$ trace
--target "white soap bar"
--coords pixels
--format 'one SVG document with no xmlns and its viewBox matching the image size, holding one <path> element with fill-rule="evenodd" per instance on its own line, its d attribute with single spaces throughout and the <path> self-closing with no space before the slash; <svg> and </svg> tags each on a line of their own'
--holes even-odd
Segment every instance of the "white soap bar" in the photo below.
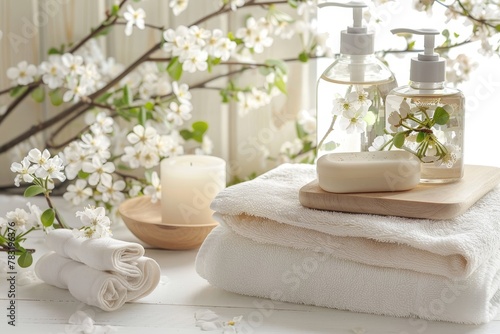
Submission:
<svg viewBox="0 0 500 334">
<path fill-rule="evenodd" d="M 398 191 L 408 190 L 413 188 L 420 182 L 420 162 L 417 157 L 405 151 L 376 151 L 372 152 L 330 153 L 319 158 L 317 162 L 317 172 L 319 185 L 324 191 L 338 193 L 373 192 Z"/>
</svg>

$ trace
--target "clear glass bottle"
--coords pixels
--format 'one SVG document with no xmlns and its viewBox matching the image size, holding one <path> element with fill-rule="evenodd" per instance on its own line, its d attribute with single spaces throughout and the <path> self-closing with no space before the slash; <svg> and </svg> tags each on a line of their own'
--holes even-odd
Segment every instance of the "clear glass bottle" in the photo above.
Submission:
<svg viewBox="0 0 500 334">
<path fill-rule="evenodd" d="M 421 182 L 428 183 L 447 183 L 460 180 L 463 175 L 463 156 L 464 138 L 465 98 L 461 91 L 453 88 L 445 87 L 445 60 L 434 53 L 434 36 L 440 32 L 430 29 L 413 30 L 407 29 L 394 29 L 393 33 L 402 32 L 425 35 L 425 52 L 412 59 L 410 78 L 410 84 L 396 88 L 389 93 L 386 99 L 387 135 L 380 141 L 384 149 L 402 149 L 412 152 L 421 160 Z"/>
<path fill-rule="evenodd" d="M 318 80 L 316 93 L 317 123 L 317 158 L 325 154 L 335 152 L 353 152 L 368 151 L 377 137 L 384 134 L 385 127 L 384 105 L 385 97 L 397 84 L 392 73 L 374 54 L 374 34 L 362 26 L 362 10 L 367 5 L 359 1 L 352 1 L 347 3 L 340 3 L 332 2 L 320 4 L 320 8 L 330 6 L 348 7 L 353 9 L 353 26 L 341 32 L 340 55 L 322 74 Z"/>
</svg>

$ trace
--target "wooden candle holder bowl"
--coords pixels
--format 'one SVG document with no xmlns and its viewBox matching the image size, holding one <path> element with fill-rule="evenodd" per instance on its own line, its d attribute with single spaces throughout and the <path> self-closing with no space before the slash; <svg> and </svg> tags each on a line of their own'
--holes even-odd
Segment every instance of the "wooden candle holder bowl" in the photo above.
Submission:
<svg viewBox="0 0 500 334">
<path fill-rule="evenodd" d="M 156 248 L 172 250 L 181 250 L 196 249 L 202 244 L 206 237 L 218 223 L 212 223 L 201 225 L 186 225 L 162 224 L 161 204 L 160 201 L 152 204 L 150 196 L 141 196 L 124 201 L 119 207 L 119 212 L 126 225 L 135 236 L 144 242 Z"/>
</svg>

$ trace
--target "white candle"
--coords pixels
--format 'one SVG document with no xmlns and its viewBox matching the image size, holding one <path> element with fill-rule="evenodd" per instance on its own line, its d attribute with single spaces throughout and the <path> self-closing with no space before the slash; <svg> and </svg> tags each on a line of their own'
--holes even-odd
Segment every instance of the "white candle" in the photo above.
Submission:
<svg viewBox="0 0 500 334">
<path fill-rule="evenodd" d="M 210 224 L 214 222 L 212 216 L 213 212 L 210 208 L 211 203 L 219 191 L 225 188 L 226 182 L 226 164 L 223 159 L 211 156 L 195 155 L 186 155 L 162 160 L 161 165 L 161 174 L 162 196 L 161 202 L 162 210 L 162 223 L 170 225 L 197 225 Z"/>
</svg>

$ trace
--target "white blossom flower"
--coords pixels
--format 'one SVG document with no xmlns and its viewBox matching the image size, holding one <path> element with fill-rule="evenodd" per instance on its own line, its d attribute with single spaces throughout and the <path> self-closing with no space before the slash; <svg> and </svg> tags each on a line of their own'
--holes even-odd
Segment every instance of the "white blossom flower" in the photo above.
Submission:
<svg viewBox="0 0 500 334">
<path fill-rule="evenodd" d="M 140 154 L 139 158 L 140 164 L 146 168 L 152 168 L 158 165 L 160 160 L 160 158 L 156 149 L 150 146 L 145 146 L 140 149 Z"/>
<path fill-rule="evenodd" d="M 33 227 L 37 226 L 38 224 L 29 213 L 23 209 L 17 208 L 13 211 L 11 211 L 6 214 L 7 221 L 14 223 L 14 229 L 22 233 L 27 231 Z"/>
<path fill-rule="evenodd" d="M 137 197 L 139 195 L 142 189 L 141 185 L 135 184 L 131 186 L 128 193 L 130 198 Z"/>
<path fill-rule="evenodd" d="M 100 192 L 102 197 L 102 201 L 106 203 L 115 204 L 119 203 L 124 200 L 125 196 L 123 192 L 126 186 L 125 182 L 122 180 L 117 180 L 115 183 L 111 178 L 108 178 L 101 180 L 96 189 Z"/>
<path fill-rule="evenodd" d="M 6 73 L 8 78 L 14 81 L 18 85 L 27 85 L 34 82 L 34 78 L 37 73 L 37 69 L 35 65 L 29 64 L 25 61 L 20 61 L 16 67 L 10 67 Z"/>
<path fill-rule="evenodd" d="M 46 229 L 43 225 L 41 221 L 42 210 L 36 205 L 32 204 L 29 201 L 25 204 L 28 206 L 30 218 L 29 218 L 33 225 L 33 227 L 37 227 Z"/>
<path fill-rule="evenodd" d="M 99 182 L 108 181 L 112 180 L 112 174 L 115 170 L 115 166 L 112 162 L 108 162 L 104 163 L 96 156 L 92 157 L 92 162 L 87 162 L 87 161 L 82 164 L 82 169 L 85 173 L 89 173 L 90 175 L 88 179 L 88 183 L 93 186 L 97 185 Z"/>
<path fill-rule="evenodd" d="M 201 47 L 205 46 L 207 42 L 211 35 L 211 33 L 208 29 L 201 28 L 195 25 L 196 26 L 191 26 L 189 29 L 190 34 L 195 38 L 195 42 Z"/>
<path fill-rule="evenodd" d="M 237 10 L 238 7 L 242 7 L 245 3 L 245 0 L 230 0 L 230 2 L 229 2 L 231 10 L 233 11 Z M 223 3 L 222 0 L 221 3 Z"/>
<path fill-rule="evenodd" d="M 64 166 L 62 159 L 58 156 L 55 156 L 47 160 L 47 162 L 42 165 L 34 172 L 37 177 L 45 179 L 45 178 L 56 179 L 60 180 L 62 182 L 66 180 L 66 176 L 63 172 Z"/>
<path fill-rule="evenodd" d="M 173 9 L 172 10 L 175 16 L 177 16 L 187 8 L 188 4 L 188 0 L 170 0 L 169 7 Z"/>
<path fill-rule="evenodd" d="M 124 146 L 124 153 L 121 158 L 121 160 L 129 164 L 130 168 L 137 168 L 141 166 L 140 157 L 141 153 L 140 150 L 136 150 L 134 147 L 130 146 L 126 146 L 125 148 Z"/>
<path fill-rule="evenodd" d="M 355 107 L 356 107 L 354 103 L 342 97 L 338 97 L 334 99 L 333 104 L 334 106 L 332 112 L 333 115 L 341 115 L 346 112 L 351 112 L 355 111 Z"/>
<path fill-rule="evenodd" d="M 363 87 L 358 85 L 355 85 L 355 91 L 348 93 L 346 97 L 347 101 L 352 104 L 355 108 L 360 108 L 358 107 L 364 106 L 367 108 L 371 107 L 372 102 L 368 97 L 368 92 L 364 91 Z"/>
<path fill-rule="evenodd" d="M 383 134 L 385 135 L 378 136 L 373 140 L 372 144 L 369 148 L 368 150 L 371 151 L 377 151 L 382 150 L 387 147 L 385 147 L 386 143 L 388 143 L 392 138 L 392 136 L 387 134 Z"/>
<path fill-rule="evenodd" d="M 144 194 L 150 196 L 151 196 L 151 201 L 152 203 L 156 203 L 160 198 L 161 200 L 161 182 L 157 172 L 153 172 L 151 175 L 151 184 L 145 187 L 144 190 Z"/>
<path fill-rule="evenodd" d="M 31 183 L 34 179 L 32 175 L 33 175 L 38 167 L 36 166 L 38 165 L 31 165 L 30 161 L 29 161 L 28 157 L 24 157 L 21 163 L 15 162 L 11 164 L 10 170 L 15 173 L 19 173 L 17 174 L 14 180 L 15 185 L 18 187 L 20 186 L 20 181 Z"/>
<path fill-rule="evenodd" d="M 70 53 L 66 53 L 61 56 L 62 65 L 63 64 L 64 65 L 66 74 L 70 75 L 72 79 L 76 79 L 77 74 L 78 75 L 82 75 L 83 74 L 85 70 L 83 64 L 83 57 L 78 55 L 74 55 Z"/>
<path fill-rule="evenodd" d="M 90 128 L 90 129 L 95 135 L 99 135 L 113 132 L 113 128 L 114 122 L 112 118 L 108 116 L 107 116 L 105 112 L 99 112 L 95 118 L 95 122 L 93 122 Z"/>
<path fill-rule="evenodd" d="M 47 61 L 42 62 L 39 67 L 40 74 L 42 75 L 42 79 L 45 84 L 47 84 L 50 89 L 55 89 L 63 86 L 64 82 L 64 78 L 66 70 L 62 65 L 61 56 L 55 55 L 50 55 Z"/>
<path fill-rule="evenodd" d="M 346 131 L 347 134 L 356 133 L 364 133 L 366 130 L 367 124 L 364 118 L 368 110 L 367 106 L 362 106 L 355 110 L 349 109 L 343 113 L 343 117 L 340 118 L 339 123 L 340 128 Z"/>
<path fill-rule="evenodd" d="M 183 63 L 183 70 L 188 72 L 193 73 L 197 71 L 205 71 L 208 67 L 207 58 L 208 60 L 208 54 L 207 52 L 203 50 L 201 51 L 197 50 L 190 53 L 186 58 Z"/>
<path fill-rule="evenodd" d="M 68 90 L 64 93 L 63 97 L 63 101 L 66 102 L 72 101 L 76 102 L 80 101 L 82 97 L 84 97 L 87 93 L 87 87 L 84 85 L 80 84 L 80 82 L 75 78 L 73 77 L 68 80 L 67 86 Z"/>
<path fill-rule="evenodd" d="M 191 116 L 191 111 L 188 105 L 184 104 L 180 104 L 180 105 L 175 102 L 171 102 L 169 106 L 169 111 L 167 115 L 167 120 L 177 126 L 181 126 L 184 122 L 185 121 L 191 119 L 192 115 Z"/>
<path fill-rule="evenodd" d="M 76 217 L 80 218 L 83 227 L 80 228 L 80 230 L 73 230 L 75 237 L 97 238 L 108 237 L 112 236 L 110 228 L 110 219 L 106 216 L 104 207 L 96 207 L 89 206 L 84 208 L 84 211 L 80 211 L 76 212 Z"/>
<path fill-rule="evenodd" d="M 308 134 L 314 134 L 316 131 L 316 120 L 315 116 L 313 116 L 314 111 L 301 110 L 298 115 L 298 124 L 300 124 L 301 125 L 303 130 Z"/>
<path fill-rule="evenodd" d="M 133 132 L 127 135 L 127 139 L 131 144 L 135 145 L 139 145 L 139 147 L 145 146 L 149 146 L 153 145 L 154 138 L 157 134 L 156 130 L 152 127 L 145 127 L 141 125 L 137 125 L 133 127 Z"/>
<path fill-rule="evenodd" d="M 69 145 L 65 147 L 63 152 L 64 158 L 66 164 L 65 169 L 66 176 L 68 180 L 73 180 L 77 176 L 80 171 L 82 167 L 83 162 L 88 160 L 88 156 L 82 147 L 78 143 L 77 141 L 72 141 Z"/>
<path fill-rule="evenodd" d="M 135 10 L 131 5 L 127 5 L 127 10 L 123 15 L 126 21 L 127 21 L 125 29 L 125 35 L 130 36 L 132 33 L 134 24 L 139 29 L 143 30 L 145 27 L 145 19 L 146 15 L 145 11 L 141 8 Z"/>
<path fill-rule="evenodd" d="M 273 41 L 272 37 L 269 36 L 269 30 L 263 27 L 264 20 L 256 21 L 254 17 L 249 17 L 246 22 L 246 27 L 239 28 L 236 32 L 236 37 L 243 39 L 245 46 L 250 49 L 253 49 L 255 53 L 262 53 L 265 47 L 268 47 L 272 45 Z"/>
<path fill-rule="evenodd" d="M 191 104 L 190 99 L 191 101 L 192 96 L 189 90 L 189 86 L 188 85 L 184 83 L 179 85 L 178 82 L 174 81 L 173 83 L 172 81 L 172 89 L 175 95 L 179 101 L 180 102 L 184 104 Z"/>
<path fill-rule="evenodd" d="M 46 148 L 42 153 L 39 149 L 35 148 L 30 150 L 27 157 L 32 162 L 36 168 L 40 168 L 42 167 L 49 161 L 50 157 L 50 153 Z"/>
<path fill-rule="evenodd" d="M 82 179 L 77 179 L 75 184 L 71 184 L 66 188 L 67 192 L 62 195 L 64 199 L 70 202 L 74 205 L 78 205 L 84 202 L 93 195 L 92 189 L 89 187 L 87 187 L 87 181 Z"/>
</svg>

